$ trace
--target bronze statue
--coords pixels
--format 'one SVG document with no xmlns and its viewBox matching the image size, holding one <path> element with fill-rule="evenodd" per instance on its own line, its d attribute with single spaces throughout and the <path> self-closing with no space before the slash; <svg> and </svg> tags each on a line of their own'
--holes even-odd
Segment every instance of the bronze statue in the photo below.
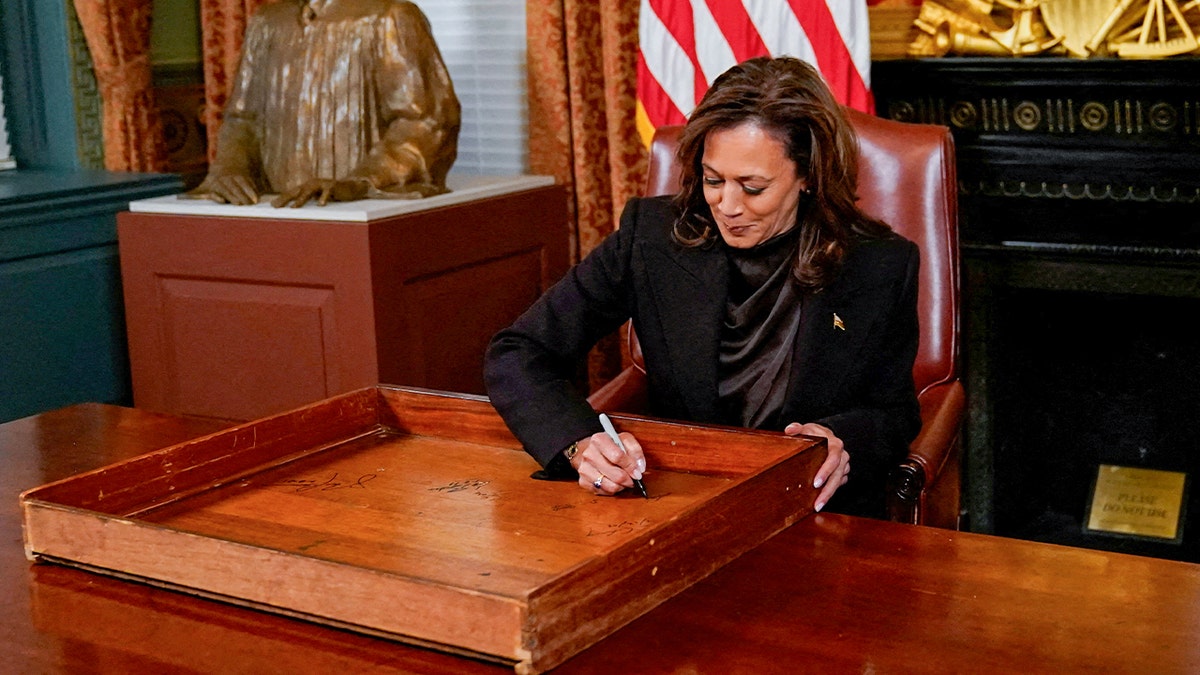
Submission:
<svg viewBox="0 0 1200 675">
<path fill-rule="evenodd" d="M 1062 54 L 1082 58 L 1113 56 L 1124 58 L 1162 58 L 1200 52 L 1200 0 L 1010 0 L 923 0 L 918 18 L 914 21 L 915 35 L 907 50 L 909 56 L 942 56 L 948 54 L 1019 56 L 1042 54 Z"/>
<path fill-rule="evenodd" d="M 241 205 L 257 203 L 260 195 L 274 193 L 273 206 L 300 206 L 314 199 L 320 204 L 366 198 L 419 198 L 447 192 L 444 180 L 456 157 L 461 107 L 426 18 L 417 6 L 405 0 L 284 0 L 260 7 L 248 25 L 240 63 L 218 137 L 216 157 L 204 181 L 185 196 Z"/>
</svg>

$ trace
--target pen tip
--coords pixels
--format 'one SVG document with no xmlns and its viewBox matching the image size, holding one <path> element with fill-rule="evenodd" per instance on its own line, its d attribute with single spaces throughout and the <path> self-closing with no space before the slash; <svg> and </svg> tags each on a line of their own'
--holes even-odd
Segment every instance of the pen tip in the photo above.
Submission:
<svg viewBox="0 0 1200 675">
<path fill-rule="evenodd" d="M 644 499 L 648 499 L 648 492 L 642 480 L 634 480 L 635 485 Z"/>
</svg>

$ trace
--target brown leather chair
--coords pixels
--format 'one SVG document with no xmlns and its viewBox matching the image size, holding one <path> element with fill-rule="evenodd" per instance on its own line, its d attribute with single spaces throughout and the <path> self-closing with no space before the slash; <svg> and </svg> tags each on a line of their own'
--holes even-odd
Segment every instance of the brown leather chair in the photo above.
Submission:
<svg viewBox="0 0 1200 675">
<path fill-rule="evenodd" d="M 888 489 L 888 509 L 891 520 L 958 529 L 961 495 L 960 460 L 966 396 L 960 378 L 960 294 L 956 172 L 953 140 L 946 126 L 902 123 L 847 109 L 860 141 L 859 193 L 864 210 L 890 224 L 898 232 L 918 244 L 921 254 L 919 299 L 920 343 L 913 371 L 923 425 L 906 458 L 893 469 Z M 646 406 L 646 383 L 641 351 L 633 330 L 627 330 L 632 365 L 591 395 L 590 401 L 595 409 L 636 413 Z M 657 130 L 651 149 L 646 195 L 668 194 L 677 191 L 679 176 L 675 153 L 680 127 L 667 127 Z"/>
</svg>

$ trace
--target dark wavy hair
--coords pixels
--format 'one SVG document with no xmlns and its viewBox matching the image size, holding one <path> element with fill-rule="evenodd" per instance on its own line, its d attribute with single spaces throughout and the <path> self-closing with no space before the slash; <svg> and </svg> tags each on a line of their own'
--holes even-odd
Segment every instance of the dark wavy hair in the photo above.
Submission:
<svg viewBox="0 0 1200 675">
<path fill-rule="evenodd" d="M 718 77 L 688 119 L 680 137 L 677 156 L 681 170 L 681 189 L 674 199 L 682 214 L 674 226 L 673 237 L 683 246 L 704 246 L 720 237 L 703 192 L 702 158 L 708 133 L 749 123 L 756 124 L 784 144 L 787 155 L 794 161 L 801 177 L 807 180 L 808 196 L 801 199 L 797 226 L 801 228 L 798 253 L 792 275 L 802 287 L 815 291 L 825 287 L 836 273 L 852 238 L 879 238 L 890 232 L 890 226 L 862 212 L 857 204 L 858 142 L 852 127 L 817 70 L 803 61 L 790 57 L 758 57 L 736 65 Z"/>
</svg>

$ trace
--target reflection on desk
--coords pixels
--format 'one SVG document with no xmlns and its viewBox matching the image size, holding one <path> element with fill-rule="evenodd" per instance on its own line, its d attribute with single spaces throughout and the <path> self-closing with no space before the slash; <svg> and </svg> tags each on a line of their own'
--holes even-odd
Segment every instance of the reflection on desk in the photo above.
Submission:
<svg viewBox="0 0 1200 675">
<path fill-rule="evenodd" d="M 555 673 L 905 672 L 1200 672 L 1200 566 L 1169 561 L 823 514 L 805 519 L 563 665 Z M 219 424 L 96 404 L 82 404 L 0 425 L 0 646 L 5 668 L 17 673 L 242 672 L 504 673 L 505 668 L 55 565 L 32 564 L 23 557 L 17 496 L 19 491 L 219 429 Z"/>
</svg>

